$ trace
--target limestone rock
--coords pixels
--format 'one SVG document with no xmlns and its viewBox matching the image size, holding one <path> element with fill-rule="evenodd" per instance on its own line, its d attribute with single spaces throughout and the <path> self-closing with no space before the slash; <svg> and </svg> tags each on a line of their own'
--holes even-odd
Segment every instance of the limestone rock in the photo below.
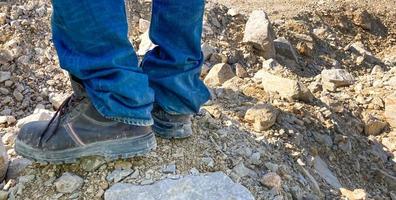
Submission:
<svg viewBox="0 0 396 200">
<path fill-rule="evenodd" d="M 340 188 L 340 191 L 342 195 L 346 197 L 350 200 L 366 200 L 368 197 L 366 192 L 362 189 L 355 189 L 354 191 L 350 191 L 350 190 L 344 188 Z"/>
<path fill-rule="evenodd" d="M 281 184 L 282 182 L 281 178 L 278 174 L 274 172 L 271 172 L 266 174 L 261 178 L 260 182 L 265 186 L 270 188 L 274 188 L 279 189 L 281 188 Z"/>
<path fill-rule="evenodd" d="M 140 18 L 139 21 L 138 28 L 139 32 L 143 33 L 149 30 L 150 25 L 150 21 L 146 20 L 142 18 Z"/>
<path fill-rule="evenodd" d="M 43 109 L 36 109 L 33 113 L 33 114 L 19 120 L 18 121 L 16 126 L 19 128 L 20 128 L 25 124 L 34 121 L 48 120 L 52 118 L 53 112 Z"/>
<path fill-rule="evenodd" d="M 256 80 L 260 80 L 265 91 L 272 93 L 277 93 L 282 97 L 287 99 L 300 100 L 307 102 L 311 102 L 312 101 L 314 97 L 310 90 L 306 87 L 300 82 L 295 80 L 285 78 L 268 73 L 267 71 L 263 69 L 257 72 L 254 77 Z"/>
<path fill-rule="evenodd" d="M 387 125 L 387 123 L 379 119 L 374 116 L 369 114 L 365 114 L 363 118 L 364 124 L 365 122 L 364 131 L 366 135 L 377 135 L 381 134 L 384 129 Z"/>
<path fill-rule="evenodd" d="M 230 65 L 223 63 L 218 64 L 214 65 L 207 75 L 204 80 L 205 84 L 206 84 L 209 86 L 219 86 L 221 85 L 228 80 L 234 77 L 235 75 Z"/>
<path fill-rule="evenodd" d="M 258 104 L 247 111 L 245 115 L 245 119 L 246 121 L 254 123 L 254 127 L 256 131 L 261 131 L 266 130 L 273 126 L 274 125 L 279 114 L 279 111 L 271 105 L 267 104 Z"/>
<path fill-rule="evenodd" d="M 357 42 L 347 46 L 347 48 L 348 50 L 360 56 L 362 56 L 363 61 L 367 61 L 369 63 L 379 63 L 379 59 L 375 57 L 372 53 L 365 48 L 363 43 L 361 42 Z"/>
<path fill-rule="evenodd" d="M 244 35 L 243 42 L 247 43 L 251 45 L 258 51 L 260 56 L 262 56 L 267 59 L 275 57 L 275 49 L 273 39 L 274 41 L 274 33 L 270 22 L 267 15 L 264 11 L 260 10 L 256 10 L 251 13 L 248 20 L 246 24 Z"/>
<path fill-rule="evenodd" d="M 141 41 L 139 45 L 138 49 L 139 50 L 135 53 L 140 56 L 144 56 L 147 52 L 153 49 L 156 45 L 150 40 L 149 36 L 149 32 L 148 30 L 140 36 L 140 41 Z"/>
<path fill-rule="evenodd" d="M 343 69 L 331 69 L 327 70 L 323 70 L 321 74 L 322 82 L 323 87 L 330 86 L 328 85 L 333 85 L 335 88 L 352 85 L 355 81 L 354 77 L 347 71 Z"/>
<path fill-rule="evenodd" d="M 285 38 L 283 37 L 281 37 L 274 40 L 274 44 L 276 52 L 276 54 L 278 54 L 289 59 L 293 60 L 297 62 L 298 60 L 297 55 L 293 47 L 289 41 Z"/>
<path fill-rule="evenodd" d="M 76 190 L 80 188 L 83 184 L 83 182 L 84 182 L 82 178 L 76 175 L 66 172 L 61 177 L 56 180 L 54 184 L 56 188 L 56 191 L 62 193 L 72 193 Z"/>
<path fill-rule="evenodd" d="M 386 120 L 390 125 L 391 127 L 396 128 L 396 93 L 394 93 L 389 96 L 386 97 L 384 101 L 385 101 L 385 116 Z"/>
<path fill-rule="evenodd" d="M 160 200 L 183 199 L 205 200 L 210 199 L 222 199 L 245 200 L 253 200 L 254 198 L 250 192 L 243 186 L 234 182 L 222 172 L 216 172 L 208 174 L 196 176 L 192 175 L 181 178 L 177 180 L 168 179 L 162 180 L 151 185 L 141 185 L 125 184 L 119 183 L 114 185 L 105 192 L 104 200 L 126 200 L 132 197 L 136 200 Z"/>
</svg>

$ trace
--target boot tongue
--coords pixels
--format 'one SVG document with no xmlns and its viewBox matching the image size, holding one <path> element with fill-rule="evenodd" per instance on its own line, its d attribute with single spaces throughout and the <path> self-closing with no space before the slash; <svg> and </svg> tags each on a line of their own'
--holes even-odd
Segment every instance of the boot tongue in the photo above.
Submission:
<svg viewBox="0 0 396 200">
<path fill-rule="evenodd" d="M 77 77 L 70 75 L 71 84 L 74 94 L 77 98 L 86 97 L 87 97 L 87 95 L 81 80 L 80 81 Z"/>
</svg>

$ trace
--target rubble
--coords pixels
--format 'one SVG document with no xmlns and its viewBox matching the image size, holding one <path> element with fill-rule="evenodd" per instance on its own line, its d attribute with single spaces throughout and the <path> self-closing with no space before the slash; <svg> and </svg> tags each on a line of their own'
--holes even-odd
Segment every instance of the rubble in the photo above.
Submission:
<svg viewBox="0 0 396 200">
<path fill-rule="evenodd" d="M 250 44 L 258 51 L 260 55 L 267 59 L 275 57 L 274 35 L 272 28 L 271 22 L 269 20 L 267 15 L 264 11 L 260 10 L 256 10 L 251 13 L 248 21 L 246 25 L 244 33 L 243 42 Z"/>
<path fill-rule="evenodd" d="M 281 77 L 271 74 L 265 70 L 260 70 L 255 74 L 254 78 L 259 80 L 262 82 L 261 84 L 265 91 L 270 92 L 278 93 L 280 96 L 287 99 L 300 100 L 307 102 L 311 102 L 314 98 L 312 94 L 301 82 Z"/>
<path fill-rule="evenodd" d="M 217 64 L 214 66 L 212 68 L 209 72 L 207 76 L 205 77 L 204 82 L 209 86 L 219 86 L 228 80 L 235 76 L 234 72 L 232 71 L 231 66 L 225 63 L 219 63 L 221 64 Z"/>
</svg>

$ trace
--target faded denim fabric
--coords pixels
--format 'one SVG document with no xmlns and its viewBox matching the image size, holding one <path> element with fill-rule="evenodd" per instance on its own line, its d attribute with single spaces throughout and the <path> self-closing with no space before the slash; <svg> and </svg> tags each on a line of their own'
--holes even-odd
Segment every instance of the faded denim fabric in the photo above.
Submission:
<svg viewBox="0 0 396 200">
<path fill-rule="evenodd" d="M 145 56 L 140 67 L 134 50 L 127 37 L 128 29 L 124 0 L 52 0 L 53 8 L 52 25 L 53 39 L 58 55 L 61 67 L 82 81 L 91 100 L 98 111 L 105 117 L 133 125 L 151 125 L 153 121 L 151 115 L 153 103 L 158 103 L 166 112 L 178 114 L 190 114 L 198 112 L 201 105 L 209 99 L 210 95 L 208 90 L 199 77 L 203 58 L 200 47 L 202 28 L 202 20 L 204 9 L 204 0 L 153 0 L 153 6 L 152 21 L 150 29 L 150 37 L 157 46 Z"/>
</svg>

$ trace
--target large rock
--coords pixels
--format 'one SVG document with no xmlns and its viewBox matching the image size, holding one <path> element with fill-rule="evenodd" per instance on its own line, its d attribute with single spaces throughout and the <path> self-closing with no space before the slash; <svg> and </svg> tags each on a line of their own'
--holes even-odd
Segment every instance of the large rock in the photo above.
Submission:
<svg viewBox="0 0 396 200">
<path fill-rule="evenodd" d="M 276 54 L 278 54 L 291 60 L 298 61 L 297 55 L 293 47 L 289 41 L 285 38 L 283 37 L 281 37 L 274 40 L 274 44 L 276 52 Z"/>
<path fill-rule="evenodd" d="M 194 176 L 192 175 L 181 178 L 177 180 L 169 179 L 162 180 L 151 185 L 141 185 L 125 184 L 119 183 L 114 185 L 106 191 L 104 200 L 127 200 L 132 198 L 135 200 L 177 200 L 192 199 L 197 200 L 220 199 L 245 200 L 253 200 L 254 198 L 250 192 L 243 186 L 234 182 L 222 172 L 218 172 L 205 175 Z"/>
<path fill-rule="evenodd" d="M 205 84 L 206 84 L 209 86 L 219 86 L 221 85 L 228 80 L 234 77 L 235 75 L 230 65 L 223 63 L 218 64 L 214 65 L 207 75 L 204 80 Z"/>
<path fill-rule="evenodd" d="M 273 126 L 274 125 L 279 114 L 279 111 L 271 105 L 267 104 L 258 104 L 248 110 L 247 111 L 245 115 L 244 119 L 249 122 L 254 123 L 254 129 L 257 131 L 261 131 L 266 130 Z"/>
<path fill-rule="evenodd" d="M 302 83 L 298 81 L 277 76 L 269 73 L 264 69 L 257 72 L 254 77 L 257 80 L 261 81 L 263 87 L 265 91 L 272 93 L 277 93 L 283 98 L 289 99 L 300 100 L 307 102 L 311 102 L 312 101 L 314 97 L 309 89 L 302 84 Z"/>
<path fill-rule="evenodd" d="M 253 46 L 257 50 L 260 55 L 267 59 L 275 57 L 275 49 L 273 39 L 274 41 L 274 33 L 270 22 L 267 15 L 264 11 L 260 10 L 256 10 L 251 13 L 249 18 L 246 24 L 244 35 L 243 42 L 247 43 Z"/>
<path fill-rule="evenodd" d="M 391 127 L 396 128 L 396 92 L 385 98 L 385 116 L 386 120 L 390 125 Z"/>
<path fill-rule="evenodd" d="M 323 70 L 321 74 L 322 82 L 323 87 L 328 90 L 332 92 L 335 88 L 352 85 L 355 81 L 354 77 L 347 71 L 343 69 L 329 69 L 327 70 Z"/>
</svg>

